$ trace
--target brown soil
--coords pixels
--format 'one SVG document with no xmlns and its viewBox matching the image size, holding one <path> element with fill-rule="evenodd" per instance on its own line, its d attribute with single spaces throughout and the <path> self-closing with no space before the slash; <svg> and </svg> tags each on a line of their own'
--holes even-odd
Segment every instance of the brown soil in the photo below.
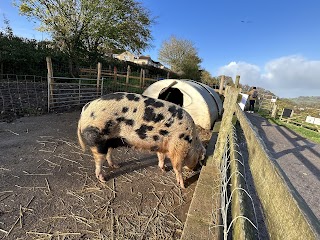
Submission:
<svg viewBox="0 0 320 240">
<path fill-rule="evenodd" d="M 9 123 L 0 123 L 0 238 L 9 235 L 4 239 L 179 239 L 182 231 L 199 172 L 185 172 L 186 189 L 182 191 L 175 181 L 175 176 L 167 160 L 168 171 L 164 174 L 158 169 L 156 154 L 124 148 L 120 148 L 114 151 L 114 160 L 120 165 L 119 169 L 104 168 L 107 178 L 107 184 L 98 183 L 94 175 L 94 163 L 89 152 L 83 153 L 79 148 L 76 137 L 76 129 L 79 112 L 58 114 L 50 114 L 37 117 L 24 117 Z M 246 114 L 259 134 L 271 154 L 279 164 L 294 187 L 308 205 L 315 216 L 319 219 L 319 204 L 320 199 L 319 182 L 319 172 L 320 146 L 302 138 L 286 128 L 273 125 L 255 114 Z M 206 144 L 212 133 L 199 128 L 201 138 Z M 264 225 L 262 213 L 258 213 L 258 220 L 260 226 Z M 264 239 L 269 238 L 266 232 L 260 235 Z"/>
<path fill-rule="evenodd" d="M 50 114 L 37 117 L 25 117 L 10 123 L 0 123 L 0 237 L 8 236 L 6 239 L 174 239 L 180 238 L 199 172 L 185 172 L 186 189 L 182 191 L 176 183 L 174 174 L 167 160 L 168 171 L 164 174 L 158 169 L 156 154 L 125 148 L 120 148 L 114 151 L 114 161 L 120 165 L 119 169 L 104 168 L 107 178 L 105 184 L 98 182 L 94 175 L 94 163 L 89 152 L 83 153 L 77 144 L 76 129 L 79 112 L 59 114 Z M 208 140 L 211 134 L 202 129 L 201 134 L 203 140 Z"/>
</svg>

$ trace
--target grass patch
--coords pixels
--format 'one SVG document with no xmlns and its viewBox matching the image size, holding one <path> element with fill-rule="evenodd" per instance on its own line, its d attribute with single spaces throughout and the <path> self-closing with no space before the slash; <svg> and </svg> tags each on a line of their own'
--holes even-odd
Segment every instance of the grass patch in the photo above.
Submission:
<svg viewBox="0 0 320 240">
<path fill-rule="evenodd" d="M 265 117 L 267 118 L 269 122 L 277 124 L 279 126 L 283 126 L 293 131 L 302 137 L 314 142 L 320 144 L 320 133 L 303 127 L 297 126 L 293 124 L 283 122 L 278 119 L 271 118 L 269 117 Z"/>
</svg>

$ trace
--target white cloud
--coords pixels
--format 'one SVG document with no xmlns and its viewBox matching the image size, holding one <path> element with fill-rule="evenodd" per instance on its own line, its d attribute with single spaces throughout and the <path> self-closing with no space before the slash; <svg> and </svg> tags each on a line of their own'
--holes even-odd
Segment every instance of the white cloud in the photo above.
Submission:
<svg viewBox="0 0 320 240">
<path fill-rule="evenodd" d="M 320 96 L 320 61 L 307 60 L 301 56 L 293 56 L 287 56 L 272 60 L 266 63 L 264 67 L 264 72 L 262 72 L 258 66 L 244 62 L 232 62 L 225 66 L 221 67 L 218 71 L 218 75 L 224 74 L 230 76 L 234 79 L 236 75 L 241 75 L 240 82 L 247 85 L 262 87 L 274 93 L 280 97 L 316 96 Z"/>
<path fill-rule="evenodd" d="M 232 62 L 227 65 L 222 67 L 218 69 L 218 75 L 224 75 L 232 77 L 234 80 L 236 77 L 236 75 L 240 75 L 240 83 L 245 84 L 247 84 L 251 86 L 255 85 L 259 86 L 259 84 L 261 76 L 260 69 L 258 66 L 254 65 L 244 62 L 240 62 L 236 63 L 237 62 Z"/>
</svg>

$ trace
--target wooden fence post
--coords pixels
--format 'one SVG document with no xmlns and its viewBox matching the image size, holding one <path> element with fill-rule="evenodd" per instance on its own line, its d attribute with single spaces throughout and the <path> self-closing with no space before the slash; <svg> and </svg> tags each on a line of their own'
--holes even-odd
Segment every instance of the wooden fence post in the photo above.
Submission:
<svg viewBox="0 0 320 240">
<path fill-rule="evenodd" d="M 114 80 L 115 84 L 117 80 L 117 68 L 118 67 L 114 66 Z"/>
<path fill-rule="evenodd" d="M 126 82 L 126 91 L 128 91 L 128 86 L 129 82 L 130 72 L 131 72 L 130 65 L 127 66 Z"/>
<path fill-rule="evenodd" d="M 222 159 L 224 149 L 228 134 L 229 134 L 232 128 L 232 119 L 237 106 L 237 99 L 240 92 L 240 91 L 241 90 L 231 86 L 227 86 L 225 92 L 224 97 L 225 95 L 224 104 L 223 102 L 224 111 L 221 122 L 221 124 L 216 144 L 213 158 L 218 165 L 219 166 Z"/>
<path fill-rule="evenodd" d="M 168 80 L 170 76 L 170 72 L 167 72 L 167 78 Z"/>
<path fill-rule="evenodd" d="M 142 83 L 144 89 L 145 83 L 145 69 L 143 69 L 142 72 Z"/>
<path fill-rule="evenodd" d="M 143 72 L 142 74 L 143 70 L 141 67 L 140 74 L 140 87 L 142 90 L 142 78 Z"/>
<path fill-rule="evenodd" d="M 282 121 L 283 114 L 284 112 L 284 107 L 281 112 L 280 119 Z"/>
<path fill-rule="evenodd" d="M 101 91 L 99 91 L 100 89 L 100 83 L 101 75 L 102 65 L 99 61 L 98 63 L 97 68 L 97 94 Z"/>
<path fill-rule="evenodd" d="M 47 71 L 48 87 L 48 113 L 50 110 L 50 102 L 52 101 L 53 95 L 53 86 L 54 82 L 53 77 L 53 73 L 52 62 L 51 57 L 47 56 L 49 57 L 46 57 L 47 67 Z"/>
<path fill-rule="evenodd" d="M 224 74 L 223 76 L 222 74 L 220 81 L 219 94 L 222 95 L 223 93 L 223 89 L 225 78 Z"/>
<path fill-rule="evenodd" d="M 235 83 L 235 87 L 238 88 L 239 87 L 240 77 L 238 74 L 236 77 Z"/>
<path fill-rule="evenodd" d="M 274 104 L 272 110 L 271 116 L 272 118 L 276 118 L 277 114 L 277 106 L 278 105 Z"/>
</svg>

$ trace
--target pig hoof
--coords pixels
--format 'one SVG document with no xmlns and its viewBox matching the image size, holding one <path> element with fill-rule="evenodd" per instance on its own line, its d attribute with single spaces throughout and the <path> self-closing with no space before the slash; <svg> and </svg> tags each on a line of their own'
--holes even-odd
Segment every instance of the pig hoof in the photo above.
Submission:
<svg viewBox="0 0 320 240">
<path fill-rule="evenodd" d="M 185 189 L 185 186 L 183 181 L 181 182 L 177 182 L 178 185 L 180 185 L 181 189 Z"/>
<path fill-rule="evenodd" d="M 100 182 L 105 183 L 106 181 L 103 175 L 104 174 L 99 174 L 97 177 Z"/>
<path fill-rule="evenodd" d="M 163 171 L 163 173 L 167 171 L 167 166 L 165 165 L 161 167 L 160 165 L 159 168 L 161 171 L 162 173 Z"/>
<path fill-rule="evenodd" d="M 111 164 L 110 167 L 116 169 L 121 167 L 117 164 Z"/>
</svg>

